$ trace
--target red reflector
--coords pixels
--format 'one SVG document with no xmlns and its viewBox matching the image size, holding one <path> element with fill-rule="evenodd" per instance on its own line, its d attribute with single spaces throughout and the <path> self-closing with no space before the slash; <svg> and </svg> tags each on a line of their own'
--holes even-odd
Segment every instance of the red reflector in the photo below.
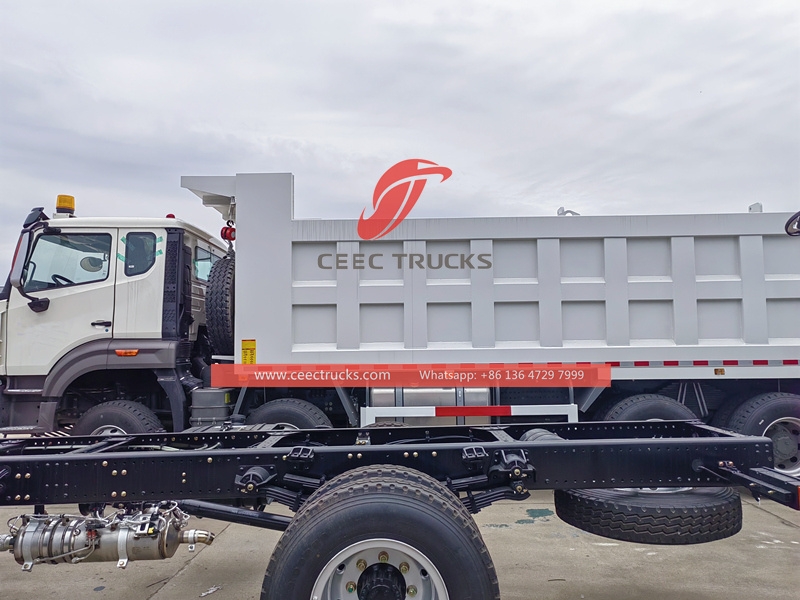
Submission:
<svg viewBox="0 0 800 600">
<path fill-rule="evenodd" d="M 450 406 L 444 407 L 440 406 L 435 408 L 435 413 L 437 417 L 480 416 L 511 416 L 511 406 L 495 406 L 473 407 Z"/>
<path fill-rule="evenodd" d="M 723 360 L 723 365 L 728 366 L 737 366 L 739 361 L 737 360 Z"/>
<path fill-rule="evenodd" d="M 709 362 L 710 361 L 704 360 L 695 360 L 697 361 L 693 361 L 693 365 L 696 366 L 708 366 Z"/>
<path fill-rule="evenodd" d="M 764 366 L 768 365 L 770 361 L 766 360 L 754 360 L 753 363 L 753 365 Z"/>
<path fill-rule="evenodd" d="M 139 351 L 138 349 L 119 349 L 114 351 L 116 355 L 122 357 L 130 357 L 137 356 Z"/>
<path fill-rule="evenodd" d="M 787 359 L 783 361 L 784 366 L 785 365 L 796 365 L 800 364 L 800 360 L 796 359 Z"/>
<path fill-rule="evenodd" d="M 650 366 L 650 362 L 648 361 L 634 361 L 634 366 L 637 367 L 645 367 Z"/>
<path fill-rule="evenodd" d="M 664 361 L 664 366 L 679 366 L 679 361 Z"/>
<path fill-rule="evenodd" d="M 174 219 L 175 217 L 175 215 L 171 213 L 168 213 L 165 218 Z"/>
</svg>

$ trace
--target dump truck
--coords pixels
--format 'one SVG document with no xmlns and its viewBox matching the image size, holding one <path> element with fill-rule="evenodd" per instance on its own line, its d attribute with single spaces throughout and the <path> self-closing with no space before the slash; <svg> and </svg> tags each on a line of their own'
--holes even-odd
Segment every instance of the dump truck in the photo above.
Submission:
<svg viewBox="0 0 800 600">
<path fill-rule="evenodd" d="M 187 528 L 191 514 L 284 531 L 266 570 L 260 598 L 478 600 L 500 597 L 495 567 L 471 515 L 500 500 L 525 500 L 532 489 L 553 489 L 556 512 L 568 524 L 605 537 L 638 543 L 693 544 L 727 538 L 742 529 L 739 488 L 800 510 L 800 481 L 797 470 L 797 341 L 775 321 L 797 302 L 796 252 L 776 215 L 456 220 L 404 221 L 418 179 L 406 180 L 389 218 L 350 221 L 298 221 L 291 219 L 292 177 L 282 174 L 184 179 L 182 183 L 224 214 L 227 247 L 174 218 L 121 225 L 117 220 L 49 219 L 36 208 L 25 223 L 4 295 L 4 417 L 8 424 L 0 441 L 0 505 L 34 507 L 11 521 L 0 543 L 27 572 L 40 564 L 110 561 L 125 569 L 131 561 L 169 559 L 180 545 L 212 544 L 213 532 Z M 703 422 L 726 411 L 729 425 L 757 427 L 744 434 Z M 111 304 L 93 301 L 92 285 L 112 287 Z M 47 505 L 77 503 L 75 514 L 49 514 Z M 84 285 L 89 293 L 71 305 L 60 303 Z M 11 352 L 14 344 L 39 344 L 35 353 Z M 294 517 L 267 511 L 274 502 L 288 506 Z M 797 232 L 797 214 L 784 225 L 789 234 Z M 67 438 L 52 433 L 65 425 L 73 425 Z"/>
<path fill-rule="evenodd" d="M 784 233 L 785 214 L 754 213 L 639 216 L 572 216 L 420 219 L 405 218 L 427 182 L 450 172 L 428 161 L 402 161 L 380 179 L 371 208 L 346 220 L 295 220 L 292 174 L 182 177 L 181 184 L 226 221 L 219 239 L 171 215 L 160 219 L 75 216 L 74 198 L 61 196 L 52 219 L 36 207 L 25 220 L 10 275 L 0 295 L 0 432 L 70 431 L 74 434 L 155 432 L 243 419 L 249 424 L 285 422 L 302 428 L 366 425 L 375 421 L 449 425 L 530 421 L 693 419 L 774 440 L 776 467 L 794 476 L 800 473 L 800 339 L 791 324 L 800 310 L 800 244 Z"/>
</svg>

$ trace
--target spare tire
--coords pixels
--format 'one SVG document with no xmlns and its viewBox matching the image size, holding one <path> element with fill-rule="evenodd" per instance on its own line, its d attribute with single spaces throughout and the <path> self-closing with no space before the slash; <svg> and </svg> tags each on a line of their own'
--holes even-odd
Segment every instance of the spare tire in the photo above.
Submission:
<svg viewBox="0 0 800 600">
<path fill-rule="evenodd" d="M 554 494 L 556 514 L 567 523 L 590 533 L 617 540 L 651 544 L 692 544 L 724 539 L 740 531 L 742 524 L 742 509 L 739 493 L 730 488 L 694 488 L 675 493 L 666 492 L 662 489 L 650 490 L 646 489 L 628 489 L 556 490 Z"/>
<path fill-rule="evenodd" d="M 205 301 L 206 325 L 209 337 L 215 354 L 226 355 L 234 355 L 235 270 L 235 256 L 229 255 L 215 262 L 211 267 Z"/>
</svg>

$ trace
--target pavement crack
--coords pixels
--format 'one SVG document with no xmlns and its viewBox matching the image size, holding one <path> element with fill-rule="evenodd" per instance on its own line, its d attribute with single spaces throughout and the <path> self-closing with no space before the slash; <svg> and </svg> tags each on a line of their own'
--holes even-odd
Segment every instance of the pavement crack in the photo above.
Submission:
<svg viewBox="0 0 800 600">
<path fill-rule="evenodd" d="M 198 548 L 188 559 L 183 566 L 172 575 L 171 576 L 149 585 L 148 587 L 163 582 L 163 584 L 159 587 L 149 596 L 144 600 L 153 600 L 167 584 L 177 577 L 188 568 L 193 560 L 195 560 L 207 546 L 203 545 Z M 227 523 L 219 532 L 216 537 L 220 536 L 230 527 L 231 523 Z M 173 560 L 174 558 L 168 560 Z"/>
</svg>

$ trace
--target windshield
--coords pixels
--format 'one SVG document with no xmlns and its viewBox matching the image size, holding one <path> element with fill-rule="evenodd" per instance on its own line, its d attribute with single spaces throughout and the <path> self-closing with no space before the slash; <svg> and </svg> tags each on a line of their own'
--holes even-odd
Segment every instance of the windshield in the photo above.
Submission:
<svg viewBox="0 0 800 600">
<path fill-rule="evenodd" d="M 23 289 L 26 293 L 105 280 L 108 276 L 112 237 L 108 234 L 96 234 L 71 233 L 67 234 L 42 234 L 36 241 L 31 257 L 25 267 L 23 278 L 24 284 Z"/>
</svg>

